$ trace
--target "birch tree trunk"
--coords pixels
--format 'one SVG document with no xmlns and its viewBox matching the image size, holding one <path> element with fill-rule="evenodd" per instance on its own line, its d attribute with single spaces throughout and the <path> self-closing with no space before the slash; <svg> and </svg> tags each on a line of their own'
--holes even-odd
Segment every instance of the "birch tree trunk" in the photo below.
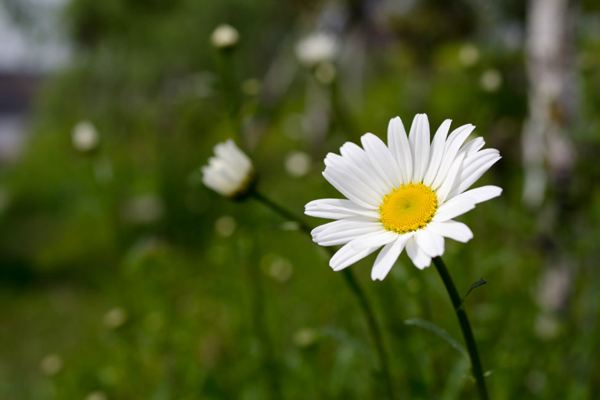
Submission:
<svg viewBox="0 0 600 400">
<path fill-rule="evenodd" d="M 522 150 L 525 173 L 523 199 L 527 205 L 534 207 L 540 206 L 543 202 L 548 185 L 561 185 L 569 178 L 574 162 L 574 154 L 568 131 L 572 124 L 577 106 L 574 36 L 575 8 L 570 0 L 530 0 L 529 7 L 527 41 L 527 68 L 529 80 L 529 117 L 525 124 L 522 140 Z"/>
<path fill-rule="evenodd" d="M 524 173 L 523 201 L 530 207 L 539 209 L 545 203 L 544 211 L 540 212 L 540 236 L 546 247 L 541 250 L 546 261 L 546 268 L 539 281 L 537 301 L 541 311 L 536 322 L 538 336 L 550 338 L 556 334 L 558 325 L 557 314 L 567 310 L 575 271 L 574 264 L 565 250 L 557 233 L 569 234 L 569 228 L 561 225 L 566 218 L 567 211 L 565 205 L 569 196 L 575 157 L 573 145 L 569 135 L 574 126 L 578 104 L 574 38 L 576 9 L 574 0 L 529 0 L 527 43 L 527 69 L 529 80 L 529 115 L 524 127 L 522 146 Z M 546 192 L 552 192 L 551 198 L 546 199 Z"/>
</svg>

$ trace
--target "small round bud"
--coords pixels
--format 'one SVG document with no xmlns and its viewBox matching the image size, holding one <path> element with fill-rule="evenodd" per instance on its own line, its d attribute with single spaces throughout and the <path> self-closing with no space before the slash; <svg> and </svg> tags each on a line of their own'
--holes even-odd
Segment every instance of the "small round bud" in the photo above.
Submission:
<svg viewBox="0 0 600 400">
<path fill-rule="evenodd" d="M 90 152 L 94 150 L 98 147 L 99 143 L 99 136 L 97 131 L 95 127 L 91 122 L 87 121 L 81 121 L 74 126 L 72 133 L 72 143 L 75 149 L 81 152 Z"/>
<path fill-rule="evenodd" d="M 480 57 L 480 54 L 478 49 L 475 45 L 471 44 L 464 44 L 459 50 L 459 59 L 462 64 L 467 67 L 472 66 L 477 63 Z"/>
<path fill-rule="evenodd" d="M 108 311 L 104 316 L 103 321 L 104 325 L 111 329 L 115 329 L 121 326 L 126 322 L 127 318 L 127 314 L 125 310 L 119 307 L 117 307 Z"/>
<path fill-rule="evenodd" d="M 496 92 L 500 87 L 502 83 L 502 77 L 499 71 L 493 69 L 489 69 L 484 71 L 480 79 L 480 84 L 483 90 L 489 92 Z"/>
<path fill-rule="evenodd" d="M 227 24 L 223 24 L 214 29 L 211 35 L 211 42 L 214 47 L 220 49 L 225 49 L 234 47 L 238 42 L 239 38 L 239 34 L 237 30 L 232 26 Z"/>
<path fill-rule="evenodd" d="M 307 174 L 310 168 L 311 162 L 310 156 L 304 152 L 296 151 L 289 154 L 285 161 L 285 167 L 287 172 L 292 176 L 297 177 L 301 177 Z"/>
<path fill-rule="evenodd" d="M 63 363 L 62 359 L 59 355 L 55 354 L 49 354 L 42 359 L 40 363 L 40 368 L 45 375 L 50 376 L 56 375 L 57 373 L 61 371 L 63 367 Z"/>
<path fill-rule="evenodd" d="M 223 237 L 229 237 L 235 232 L 237 225 L 236 221 L 233 217 L 228 215 L 225 215 L 218 218 L 215 222 L 215 229 L 218 234 Z"/>
<path fill-rule="evenodd" d="M 299 61 L 304 65 L 311 68 L 316 66 L 321 63 L 332 62 L 338 53 L 339 47 L 337 39 L 333 35 L 322 32 L 318 32 L 310 35 L 299 41 L 296 47 L 296 55 Z"/>
</svg>

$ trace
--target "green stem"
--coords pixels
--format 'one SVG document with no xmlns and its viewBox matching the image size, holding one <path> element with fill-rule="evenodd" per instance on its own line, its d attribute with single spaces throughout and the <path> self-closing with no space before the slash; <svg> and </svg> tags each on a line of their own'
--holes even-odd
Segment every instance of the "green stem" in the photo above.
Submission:
<svg viewBox="0 0 600 400">
<path fill-rule="evenodd" d="M 454 309 L 458 319 L 467 348 L 471 363 L 473 376 L 476 380 L 479 393 L 481 399 L 485 400 L 489 399 L 488 393 L 486 387 L 484 376 L 474 336 L 472 332 L 468 317 L 466 312 L 462 306 L 462 300 L 454 284 L 450 274 L 445 265 L 441 257 L 434 257 L 433 261 L 438 272 L 445 286 L 451 300 Z"/>
<path fill-rule="evenodd" d="M 354 275 L 350 269 L 344 269 L 342 273 L 346 282 L 356 297 L 364 314 L 366 321 L 379 357 L 380 367 L 383 373 L 387 394 L 389 399 L 394 399 L 394 392 L 390 369 L 389 362 L 384 346 L 382 334 L 374 312 L 366 295 L 362 288 L 359 284 Z"/>
<path fill-rule="evenodd" d="M 264 302 L 264 290 L 260 274 L 260 270 L 257 262 L 258 258 L 255 253 L 250 259 L 249 274 L 253 289 L 253 295 L 252 314 L 255 330 L 262 346 L 262 351 L 264 359 L 264 366 L 266 371 L 271 397 L 274 400 L 279 400 L 283 398 L 283 394 L 280 382 L 279 366 L 276 358 L 273 344 L 267 327 L 266 316 L 266 308 Z M 256 243 L 252 240 L 252 252 L 256 252 Z"/>
<path fill-rule="evenodd" d="M 374 343 L 379 360 L 380 367 L 382 372 L 388 399 L 395 399 L 391 374 L 389 364 L 380 327 L 372 307 L 364 291 L 350 269 L 344 269 L 342 272 L 344 279 L 349 288 L 356 298 L 364 315 L 371 336 Z M 298 216 L 270 199 L 258 191 L 254 190 L 251 195 L 265 206 L 281 216 L 285 219 L 293 221 L 298 224 L 299 229 L 310 237 L 312 228 Z M 327 248 L 331 255 L 335 252 L 332 248 Z"/>
<path fill-rule="evenodd" d="M 239 81 L 235 70 L 234 49 L 221 49 L 217 55 L 217 67 L 221 83 L 222 90 L 226 99 L 225 104 L 232 130 L 239 140 L 241 145 L 244 145 L 246 139 L 242 132 L 242 125 L 241 111 L 242 99 L 240 94 Z"/>
<path fill-rule="evenodd" d="M 251 194 L 254 198 L 273 211 L 278 214 L 285 219 L 295 222 L 300 230 L 306 234 L 311 235 L 312 228 L 305 222 L 299 217 L 290 211 L 273 201 L 272 200 L 256 190 L 252 190 Z"/>
</svg>

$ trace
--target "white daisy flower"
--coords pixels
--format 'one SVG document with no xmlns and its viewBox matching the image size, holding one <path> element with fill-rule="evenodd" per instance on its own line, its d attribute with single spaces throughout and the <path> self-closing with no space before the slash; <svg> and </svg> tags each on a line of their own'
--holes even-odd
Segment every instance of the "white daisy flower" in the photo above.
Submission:
<svg viewBox="0 0 600 400">
<path fill-rule="evenodd" d="M 469 124 L 458 127 L 448 135 L 451 120 L 445 120 L 438 129 L 431 143 L 429 124 L 426 114 L 417 114 L 414 119 L 408 136 L 399 117 L 391 119 L 388 128 L 388 145 L 370 132 L 361 137 L 363 148 L 347 141 L 340 149 L 341 155 L 330 153 L 326 156 L 323 176 L 347 199 L 321 199 L 310 202 L 305 207 L 305 213 L 310 216 L 337 220 L 317 227 L 312 232 L 313 240 L 321 246 L 343 245 L 330 259 L 330 266 L 336 271 L 346 268 L 382 247 L 375 261 L 371 274 L 372 280 L 384 280 L 404 248 L 416 267 L 422 269 L 429 266 L 432 258 L 444 254 L 444 237 L 465 243 L 474 236 L 465 224 L 452 220 L 472 209 L 476 204 L 500 196 L 502 189 L 496 186 L 485 186 L 468 190 L 489 168 L 501 158 L 497 149 L 482 149 L 484 141 L 480 136 L 466 142 L 475 127 Z"/>
<path fill-rule="evenodd" d="M 226 142 L 217 144 L 214 148 L 215 156 L 209 159 L 208 165 L 202 167 L 203 183 L 208 187 L 226 197 L 237 198 L 247 193 L 254 181 L 254 169 L 251 161 L 247 155 L 237 147 L 235 143 L 231 140 L 227 140 Z"/>
</svg>

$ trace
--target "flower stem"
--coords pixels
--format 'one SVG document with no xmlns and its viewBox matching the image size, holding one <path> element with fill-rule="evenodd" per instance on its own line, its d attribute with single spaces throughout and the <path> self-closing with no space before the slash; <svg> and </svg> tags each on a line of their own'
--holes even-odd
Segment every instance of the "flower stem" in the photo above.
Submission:
<svg viewBox="0 0 600 400">
<path fill-rule="evenodd" d="M 275 400 L 279 400 L 283 398 L 283 394 L 280 381 L 279 366 L 275 355 L 275 351 L 271 337 L 268 330 L 266 318 L 266 308 L 264 302 L 264 290 L 260 274 L 259 266 L 257 260 L 256 254 L 252 254 L 251 260 L 248 265 L 249 269 L 250 280 L 252 284 L 253 294 L 252 315 L 255 331 L 262 347 L 264 367 L 266 371 L 267 375 L 271 399 Z M 251 238 L 251 252 L 256 252 L 257 245 Z"/>
<path fill-rule="evenodd" d="M 389 399 L 395 399 L 389 363 L 385 349 L 382 334 L 374 312 L 366 295 L 362 288 L 359 284 L 351 270 L 345 268 L 342 273 L 346 282 L 356 297 L 364 314 L 371 335 L 377 351 L 381 368 L 386 386 L 386 391 Z"/>
<path fill-rule="evenodd" d="M 476 343 L 471 328 L 467 314 L 462 305 L 462 301 L 449 272 L 446 267 L 441 257 L 434 257 L 433 261 L 438 272 L 445 286 L 451 300 L 454 309 L 458 319 L 467 348 L 471 363 L 473 376 L 476 380 L 479 393 L 481 399 L 485 400 L 489 399 L 488 393 L 486 387 L 483 371 L 478 352 Z"/>
<path fill-rule="evenodd" d="M 389 399 L 395 399 L 389 363 L 380 327 L 372 307 L 364 291 L 355 277 L 352 271 L 348 269 L 344 269 L 342 273 L 346 283 L 358 302 L 366 320 L 369 332 L 374 343 L 379 360 L 379 362 L 385 384 L 385 390 Z M 310 237 L 312 228 L 298 216 L 292 212 L 281 206 L 256 190 L 254 190 L 251 195 L 257 200 L 267 207 L 287 220 L 291 220 L 298 224 L 299 229 Z M 326 248 L 330 253 L 334 253 L 334 249 Z"/>
</svg>

